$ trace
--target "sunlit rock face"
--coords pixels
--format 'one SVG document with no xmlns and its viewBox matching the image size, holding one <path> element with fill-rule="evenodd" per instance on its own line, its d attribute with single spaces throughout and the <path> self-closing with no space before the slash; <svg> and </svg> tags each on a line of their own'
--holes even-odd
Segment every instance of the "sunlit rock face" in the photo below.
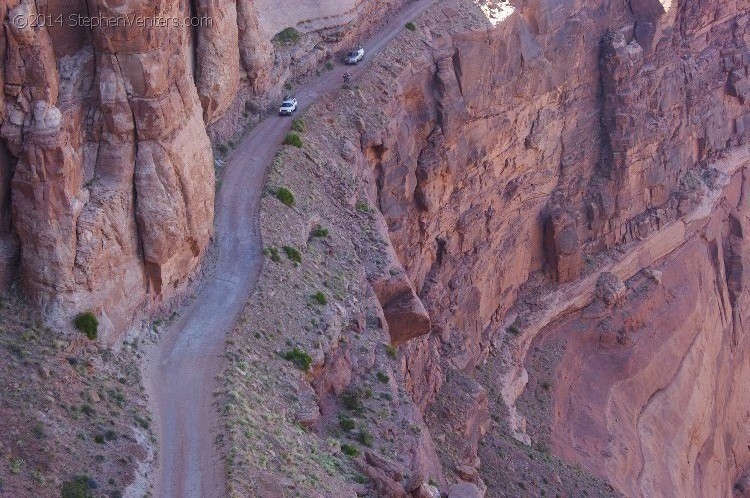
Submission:
<svg viewBox="0 0 750 498">
<path fill-rule="evenodd" d="M 3 137 L 12 157 L 14 172 L 11 184 L 13 227 L 21 242 L 21 280 L 25 291 L 53 317 L 63 319 L 80 310 L 91 309 L 101 316 L 106 337 L 112 339 L 115 331 L 123 330 L 139 307 L 158 302 L 181 286 L 192 273 L 212 235 L 214 186 L 213 160 L 195 84 L 186 68 L 187 31 L 169 25 L 159 29 L 117 26 L 72 29 L 67 23 L 47 28 L 26 26 L 19 19 L 46 12 L 53 16 L 89 15 L 104 18 L 127 16 L 184 18 L 178 1 L 117 3 L 93 2 L 51 2 L 44 11 L 13 1 L 9 3 L 5 44 Z"/>
<path fill-rule="evenodd" d="M 745 168 L 734 175 L 721 203 L 704 228 L 685 240 L 684 244 L 653 268 L 660 272 L 658 282 L 641 273 L 628 283 L 628 297 L 612 309 L 597 303 L 547 328 L 536 345 L 540 347 L 563 344 L 565 351 L 556 370 L 552 438 L 554 450 L 571 462 L 580 462 L 611 482 L 627 496 L 731 496 L 747 471 L 750 455 L 746 436 L 750 421 L 746 407 L 750 401 L 750 389 L 746 380 L 750 372 L 750 336 L 747 329 L 748 277 L 744 271 L 750 252 L 746 231 L 750 220 L 746 193 L 750 160 L 747 156 Z"/>
<path fill-rule="evenodd" d="M 477 2 L 475 14 L 484 18 L 475 28 L 453 33 L 433 27 L 429 53 L 400 67 L 388 67 L 398 84 L 382 83 L 371 99 L 383 108 L 383 121 L 363 126 L 361 142 L 370 190 L 388 226 L 391 242 L 431 318 L 433 335 L 408 342 L 406 366 L 410 389 L 421 407 L 461 389 L 435 372 L 453 369 L 469 373 L 493 351 L 493 337 L 516 318 L 510 314 L 522 285 L 537 271 L 546 274 L 549 284 L 578 282 L 593 255 L 648 239 L 696 209 L 691 194 L 707 163 L 748 144 L 750 113 L 744 91 L 750 57 L 747 28 L 750 2 L 716 2 L 612 2 L 608 3 L 527 1 L 513 4 L 504 18 L 493 3 Z M 748 421 L 738 412 L 710 412 L 723 420 L 716 434 L 704 426 L 661 423 L 655 413 L 665 407 L 679 414 L 686 392 L 665 396 L 641 430 L 633 419 L 623 421 L 623 430 L 656 434 L 643 445 L 652 463 L 661 440 L 671 440 L 691 462 L 689 483 L 675 488 L 698 497 L 713 486 L 728 492 L 746 462 L 740 451 L 724 473 L 715 465 L 704 480 L 699 476 L 714 459 L 730 456 L 730 451 L 696 452 L 695 445 L 710 445 L 730 433 L 737 452 Z M 693 304 L 702 310 L 702 327 L 691 325 L 675 332 L 668 320 L 654 325 L 661 338 L 713 329 L 710 339 L 716 351 L 732 339 L 737 321 L 728 324 L 725 314 L 744 312 L 721 304 L 722 293 L 698 274 Z M 607 468 L 600 462 L 590 468 L 627 494 L 662 495 L 686 468 L 644 467 L 640 478 L 635 461 L 622 457 Z M 713 366 L 692 365 L 692 374 L 704 376 L 708 385 L 720 376 L 744 400 L 738 381 L 744 374 L 742 362 L 728 371 L 721 364 L 731 361 L 718 352 Z M 558 451 L 574 463 L 606 459 L 570 438 L 558 443 L 569 451 Z M 670 253 L 659 246 L 632 261 L 646 266 Z M 675 321 L 683 305 L 667 298 L 649 309 L 653 319 L 672 303 Z M 727 391 L 700 387 L 704 402 L 720 405 Z M 668 368 L 670 349 L 657 348 L 647 353 Z M 527 297 L 530 305 L 545 305 L 545 288 Z M 463 14 L 446 7 L 442 12 L 447 23 Z M 739 209 L 743 201 L 726 193 L 728 203 Z M 603 361 L 598 375 L 615 375 Z M 680 264 L 700 268 L 700 260 L 686 259 Z M 679 436 L 680 432 L 697 434 L 695 443 Z M 585 381 L 592 384 L 598 378 L 592 370 Z M 625 297 L 624 287 L 619 286 L 616 302 Z M 606 448 L 598 438 L 590 447 Z M 631 466 L 618 475 L 616 465 Z M 676 247 L 691 242 L 675 238 Z M 565 402 L 577 404 L 580 398 L 569 397 Z M 518 378 L 521 392 L 527 379 Z M 652 388 L 645 379 L 644 392 Z"/>
</svg>

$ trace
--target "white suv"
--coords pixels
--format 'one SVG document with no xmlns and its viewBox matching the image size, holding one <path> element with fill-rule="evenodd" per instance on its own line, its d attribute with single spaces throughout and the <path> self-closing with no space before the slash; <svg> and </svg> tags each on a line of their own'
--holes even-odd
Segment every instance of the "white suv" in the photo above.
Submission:
<svg viewBox="0 0 750 498">
<path fill-rule="evenodd" d="M 291 115 L 297 111 L 298 103 L 296 98 L 290 97 L 286 97 L 283 101 L 279 111 L 279 115 Z"/>
<path fill-rule="evenodd" d="M 346 64 L 354 65 L 363 60 L 364 56 L 364 49 L 360 46 L 357 50 L 353 50 L 348 53 L 344 59 Z"/>
</svg>

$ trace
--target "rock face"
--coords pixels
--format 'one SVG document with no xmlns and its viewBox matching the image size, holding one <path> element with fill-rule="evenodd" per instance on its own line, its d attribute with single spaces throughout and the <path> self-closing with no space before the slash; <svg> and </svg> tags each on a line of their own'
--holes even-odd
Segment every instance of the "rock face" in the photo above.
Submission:
<svg viewBox="0 0 750 498">
<path fill-rule="evenodd" d="M 211 149 L 201 117 L 202 109 L 184 57 L 187 47 L 186 33 L 182 28 L 146 29 L 102 26 L 89 30 L 44 29 L 25 25 L 39 12 L 32 4 L 9 2 L 4 75 L 5 115 L 1 132 L 16 162 L 11 187 L 13 226 L 21 242 L 21 277 L 25 290 L 52 315 L 62 319 L 79 310 L 92 309 L 102 317 L 106 333 L 124 330 L 138 307 L 167 297 L 191 275 L 212 235 L 214 185 Z M 89 4 L 89 12 L 99 16 L 182 17 L 177 0 L 155 5 L 134 1 L 124 7 L 110 8 L 106 2 Z M 49 12 L 67 16 L 79 13 L 86 5 L 71 2 L 47 7 Z"/>
<path fill-rule="evenodd" d="M 462 388 L 446 381 L 446 371 L 470 372 L 490 357 L 493 341 L 513 321 L 508 313 L 515 304 L 522 286 L 547 275 L 546 286 L 591 281 L 591 298 L 596 294 L 596 277 L 582 281 L 591 257 L 605 250 L 622 250 L 663 231 L 678 246 L 684 243 L 684 225 L 671 223 L 713 208 L 707 199 L 731 194 L 721 189 L 703 196 L 700 185 L 713 183 L 705 165 L 734 150 L 746 157 L 748 112 L 744 90 L 750 63 L 750 2 L 675 2 L 611 2 L 604 5 L 526 1 L 514 6 L 504 19 L 461 5 L 434 10 L 428 19 L 427 50 L 400 47 L 364 89 L 363 106 L 383 109 L 379 116 L 359 119 L 362 175 L 387 224 L 391 242 L 431 320 L 433 334 L 410 341 L 405 348 L 408 387 L 420 407 L 437 406 Z M 681 470 L 657 466 L 638 489 L 630 487 L 637 475 L 613 470 L 624 462 L 622 458 L 606 469 L 590 467 L 625 494 L 664 495 Z M 638 322 L 629 322 L 622 327 L 596 334 L 597 348 L 632 347 Z M 609 306 L 618 307 L 629 291 L 619 277 L 605 274 L 600 280 L 599 294 Z M 733 480 L 741 476 L 718 473 L 678 488 L 699 496 L 713 484 L 729 493 Z M 656 243 L 630 259 L 632 275 L 672 252 Z M 721 378 L 735 390 L 743 367 L 726 372 L 727 359 L 712 362 L 713 371 L 692 372 L 708 379 Z M 571 461 L 593 462 L 605 438 L 599 438 L 585 452 L 574 450 L 578 435 L 562 442 Z M 738 277 L 743 256 L 715 270 L 717 276 L 729 270 L 735 297 L 748 292 Z M 674 439 L 668 422 L 659 422 L 660 434 L 696 462 L 686 440 Z M 744 312 L 726 309 L 701 319 L 726 335 L 726 315 Z M 726 426 L 747 427 L 748 422 L 734 408 Z M 522 334 L 518 357 L 521 362 L 530 345 Z M 666 339 L 672 332 L 666 321 L 657 327 Z M 514 390 L 523 390 L 527 378 L 517 377 Z M 658 408 L 682 406 L 675 397 Z M 738 470 L 747 464 L 745 456 L 736 456 Z M 716 292 L 706 291 L 702 303 L 716 298 Z M 666 350 L 650 351 L 655 363 Z M 624 430 L 639 431 L 633 418 Z M 534 302 L 546 289 L 541 289 L 528 300 Z M 714 441 L 707 433 L 696 441 Z M 523 326 L 524 315 L 514 319 Z"/>
<path fill-rule="evenodd" d="M 747 321 L 748 279 L 743 270 L 750 252 L 744 229 L 750 219 L 744 192 L 748 185 L 748 168 L 735 174 L 720 208 L 713 214 L 702 236 L 693 236 L 659 265 L 663 282 L 644 285 L 642 276 L 634 279 L 633 286 L 644 290 L 632 294 L 614 310 L 597 310 L 595 305 L 545 330 L 541 343 L 563 339 L 567 349 L 558 367 L 552 435 L 554 449 L 567 459 L 584 464 L 613 483 L 625 496 L 652 496 L 675 494 L 682 496 L 732 495 L 733 488 L 743 490 L 742 478 L 750 461 L 750 451 L 743 433 L 750 423 L 746 408 L 750 395 L 745 380 L 749 374 Z M 606 329 L 616 331 L 628 340 L 603 345 L 597 331 Z M 571 399 L 587 399 L 585 405 L 572 408 Z M 663 462 L 665 453 L 671 455 L 667 466 Z"/>
<path fill-rule="evenodd" d="M 182 289 L 194 273 L 213 234 L 214 168 L 207 127 L 223 117 L 244 91 L 259 93 L 284 83 L 286 78 L 313 68 L 284 59 L 277 70 L 271 36 L 260 29 L 271 8 L 260 2 L 210 1 L 184 2 L 176 0 L 112 2 L 79 0 L 46 2 L 10 0 L 0 5 L 0 20 L 6 28 L 0 39 L 0 202 L 0 284 L 6 286 L 17 270 L 20 247 L 20 277 L 25 290 L 51 317 L 64 323 L 79 311 L 91 309 L 100 316 L 106 340 L 114 340 L 140 312 L 156 309 Z M 369 1 L 343 9 L 344 18 L 324 22 L 326 29 L 337 29 L 368 15 L 360 30 L 369 29 L 379 21 Z M 295 57 L 307 57 L 305 49 L 318 53 L 306 45 L 295 50 Z M 55 21 L 44 26 L 36 21 L 42 14 Z M 320 58 L 309 57 L 313 66 Z"/>
</svg>

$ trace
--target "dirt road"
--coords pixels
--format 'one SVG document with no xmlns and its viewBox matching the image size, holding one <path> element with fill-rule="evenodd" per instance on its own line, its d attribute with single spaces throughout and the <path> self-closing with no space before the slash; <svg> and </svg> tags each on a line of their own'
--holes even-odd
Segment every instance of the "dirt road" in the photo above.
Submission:
<svg viewBox="0 0 750 498">
<path fill-rule="evenodd" d="M 225 468 L 222 460 L 215 447 L 215 440 L 220 431 L 217 410 L 212 406 L 214 390 L 218 387 L 215 377 L 221 370 L 226 337 L 256 284 L 262 263 L 262 243 L 259 232 L 258 214 L 266 167 L 271 164 L 291 123 L 289 118 L 270 117 L 258 125 L 244 140 L 225 167 L 216 205 L 216 240 L 218 259 L 214 273 L 201 287 L 194 300 L 181 311 L 178 319 L 166 329 L 162 340 L 153 352 L 144 372 L 145 381 L 159 434 L 159 469 L 156 477 L 154 496 L 158 498 L 205 498 L 222 497 L 227 494 Z M 350 70 L 355 78 L 366 69 L 367 61 L 404 29 L 404 24 L 429 7 L 436 0 L 420 0 L 409 5 L 364 45 L 366 52 L 365 62 Z M 341 86 L 345 67 L 338 65 L 333 71 L 327 72 L 297 90 L 296 94 L 302 110 L 323 94 Z"/>
</svg>

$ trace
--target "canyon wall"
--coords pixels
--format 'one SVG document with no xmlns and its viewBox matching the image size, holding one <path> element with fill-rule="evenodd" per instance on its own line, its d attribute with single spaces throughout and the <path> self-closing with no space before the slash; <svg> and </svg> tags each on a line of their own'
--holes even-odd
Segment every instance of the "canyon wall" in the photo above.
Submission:
<svg viewBox="0 0 750 498">
<path fill-rule="evenodd" d="M 701 207 L 700 185 L 713 183 L 711 163 L 748 142 L 748 68 L 750 64 L 749 2 L 609 2 L 601 5 L 521 1 L 501 12 L 459 5 L 437 8 L 423 20 L 426 51 L 400 45 L 365 89 L 364 107 L 384 107 L 380 115 L 357 118 L 362 158 L 358 160 L 368 192 L 388 226 L 390 240 L 431 318 L 432 333 L 405 344 L 405 381 L 419 407 L 439 410 L 443 401 L 467 390 L 465 379 L 448 374 L 455 369 L 469 374 L 508 347 L 511 362 L 523 363 L 528 344 L 516 355 L 507 327 L 523 334 L 533 315 L 523 313 L 554 297 L 557 284 L 573 283 L 597 270 L 597 256 L 603 251 L 628 251 L 631 243 L 648 239 Z M 739 448 L 748 422 L 735 407 L 710 413 L 719 426 L 718 433 L 686 424 L 678 427 L 658 418 L 659 409 L 677 410 L 689 392 L 673 386 L 674 393 L 649 406 L 651 422 L 608 418 L 606 423 L 641 431 L 646 453 L 665 440 L 674 441 L 673 454 L 686 455 L 695 477 L 679 489 L 697 495 L 712 487 L 730 492 L 748 458 Z M 691 402 L 721 405 L 736 391 L 738 407 L 743 398 L 744 350 L 729 347 L 744 317 L 742 308 L 726 307 L 723 263 L 716 268 L 716 286 L 695 275 L 693 297 L 702 322 L 681 328 L 664 321 L 655 326 L 666 342 L 702 330 L 715 330 L 706 346 L 716 353 L 710 363 L 680 374 L 707 383 Z M 653 454 L 647 454 L 639 487 L 632 487 L 638 476 L 615 467 L 638 465 L 618 456 L 605 471 L 595 461 L 602 456 L 581 448 L 580 434 L 557 443 L 555 449 L 572 462 L 582 462 L 627 495 L 665 494 L 684 472 L 679 465 L 667 469 Z M 735 299 L 746 299 L 746 284 L 736 278 L 745 254 L 737 248 L 732 279 Z M 606 384 L 597 391 L 619 410 L 631 398 Z M 633 385 L 641 393 L 660 392 L 661 387 L 644 371 Z M 675 367 L 663 349 L 641 356 L 662 364 L 660 373 Z M 723 430 L 728 450 L 703 450 L 695 463 L 696 445 L 713 445 Z M 511 406 L 511 428 L 526 442 L 523 417 Z M 721 194 L 738 209 L 748 201 L 729 190 Z M 676 317 L 685 310 L 670 299 L 660 304 Z M 698 267 L 698 260 L 676 256 L 674 266 Z M 591 384 L 606 367 L 603 362 L 581 380 Z M 724 232 L 735 231 L 745 222 L 724 221 Z M 702 435 L 692 442 L 676 437 L 680 431 Z M 473 465 L 476 452 L 469 451 L 457 463 Z M 561 406 L 578 398 L 555 392 Z M 524 390 L 525 379 L 514 377 L 516 395 Z M 587 415 L 577 415 L 582 432 L 586 430 Z M 589 448 L 607 447 L 600 437 Z M 655 259 L 642 257 L 643 268 Z M 659 304 L 648 308 L 656 316 Z M 683 255 L 694 242 L 686 241 Z"/>
<path fill-rule="evenodd" d="M 572 462 L 580 462 L 614 484 L 626 496 L 662 496 L 672 494 L 683 496 L 731 496 L 750 464 L 746 434 L 749 420 L 746 408 L 750 394 L 746 381 L 749 369 L 747 322 L 748 279 L 743 269 L 750 254 L 746 234 L 750 205 L 747 198 L 750 158 L 746 157 L 745 167 L 735 173 L 722 198 L 702 230 L 688 236 L 678 249 L 649 269 L 648 275 L 638 274 L 627 282 L 627 292 L 613 308 L 599 301 L 545 328 L 535 346 L 546 350 L 563 343 L 565 352 L 556 368 L 551 439 L 554 450 Z"/>
<path fill-rule="evenodd" d="M 305 38 L 299 47 L 273 46 L 270 34 L 262 32 L 262 10 L 271 7 L 254 1 L 190 2 L 181 0 L 117 2 L 11 0 L 0 5 L 0 21 L 5 28 L 0 40 L 0 94 L 0 283 L 7 287 L 20 264 L 20 278 L 24 291 L 57 323 L 64 324 L 79 311 L 92 310 L 100 317 L 106 341 L 114 341 L 135 318 L 167 305 L 195 274 L 213 234 L 214 160 L 207 129 L 235 108 L 246 109 L 248 94 L 264 100 L 279 93 L 287 80 L 313 70 L 328 51 L 315 50 L 315 40 Z M 362 2 L 341 22 L 326 21 L 326 27 L 335 30 L 366 16 L 367 22 L 336 39 L 349 40 L 380 22 L 371 2 Z M 244 124 L 231 121 L 229 135 L 239 131 Z M 193 15 L 192 26 L 183 21 Z"/>
</svg>

